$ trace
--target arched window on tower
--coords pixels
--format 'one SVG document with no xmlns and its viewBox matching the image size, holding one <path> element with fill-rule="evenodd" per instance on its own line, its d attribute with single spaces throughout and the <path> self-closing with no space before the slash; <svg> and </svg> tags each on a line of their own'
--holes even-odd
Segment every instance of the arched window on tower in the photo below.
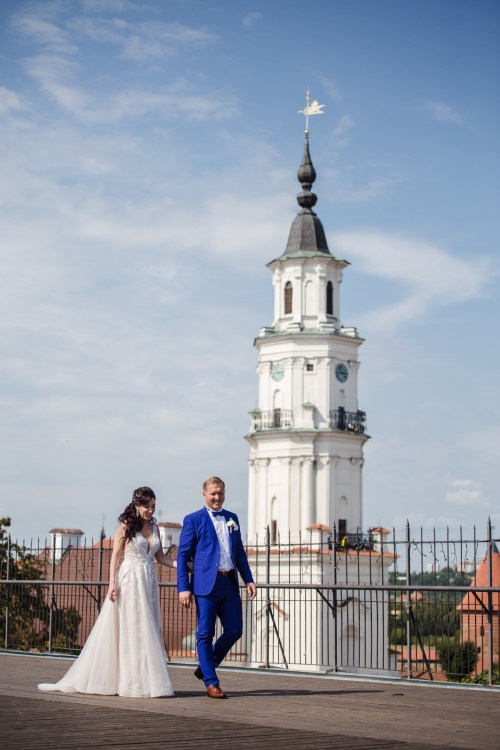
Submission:
<svg viewBox="0 0 500 750">
<path fill-rule="evenodd" d="M 328 281 L 326 288 L 326 315 L 333 315 L 333 285 L 331 281 Z"/>
<path fill-rule="evenodd" d="M 289 280 L 285 285 L 284 294 L 284 315 L 292 314 L 293 290 L 292 284 Z"/>
</svg>

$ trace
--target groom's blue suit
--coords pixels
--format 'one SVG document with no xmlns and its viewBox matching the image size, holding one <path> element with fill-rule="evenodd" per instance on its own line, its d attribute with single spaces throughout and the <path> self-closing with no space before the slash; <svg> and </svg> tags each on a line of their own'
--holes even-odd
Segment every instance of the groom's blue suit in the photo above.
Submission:
<svg viewBox="0 0 500 750">
<path fill-rule="evenodd" d="M 234 573 L 228 576 L 219 574 L 220 545 L 214 525 L 208 509 L 204 508 L 185 517 L 181 533 L 177 557 L 177 585 L 179 593 L 190 590 L 195 595 L 198 621 L 197 638 L 198 657 L 206 686 L 219 683 L 215 670 L 231 648 L 242 635 L 242 607 L 236 571 L 240 573 L 245 584 L 252 583 L 253 579 L 242 542 L 240 530 L 232 528 L 229 534 L 231 559 L 235 569 Z M 223 628 L 223 633 L 213 646 L 217 615 L 221 621 Z M 226 523 L 232 519 L 239 528 L 237 515 L 221 510 Z M 192 559 L 194 566 L 192 578 L 190 582 L 188 564 Z"/>
</svg>

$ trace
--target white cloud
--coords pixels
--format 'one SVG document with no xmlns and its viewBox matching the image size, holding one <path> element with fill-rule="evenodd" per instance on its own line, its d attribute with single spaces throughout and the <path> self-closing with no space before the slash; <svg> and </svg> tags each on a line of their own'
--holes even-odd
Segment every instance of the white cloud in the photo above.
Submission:
<svg viewBox="0 0 500 750">
<path fill-rule="evenodd" d="M 316 79 L 321 83 L 326 92 L 330 97 L 338 100 L 342 98 L 339 90 L 336 84 L 330 79 L 324 76 L 320 75 L 316 75 Z"/>
<path fill-rule="evenodd" d="M 347 115 L 343 115 L 339 120 L 333 132 L 334 136 L 339 136 L 345 134 L 349 130 L 354 127 L 355 127 L 356 123 Z"/>
<path fill-rule="evenodd" d="M 144 61 L 163 58 L 175 54 L 182 47 L 196 47 L 217 42 L 217 36 L 206 29 L 189 27 L 179 23 L 147 22 L 131 23 L 122 19 L 115 18 L 111 20 L 84 18 L 75 18 L 68 23 L 68 28 L 77 33 L 86 36 L 94 41 L 105 43 L 118 44 L 122 46 L 122 57 L 138 61 Z"/>
<path fill-rule="evenodd" d="M 23 65 L 27 73 L 38 81 L 43 92 L 63 109 L 87 124 L 112 123 L 125 118 L 136 118 L 149 113 L 158 112 L 165 118 L 185 118 L 191 120 L 222 120 L 234 117 L 239 111 L 239 105 L 236 99 L 224 92 L 204 89 L 185 80 L 179 79 L 154 91 L 136 90 L 132 89 L 117 91 L 112 93 L 95 90 L 90 93 L 76 83 L 70 86 L 70 82 L 76 77 L 79 68 L 74 62 L 60 57 L 45 55 L 41 55 L 23 60 Z"/>
<path fill-rule="evenodd" d="M 244 27 L 251 28 L 257 24 L 262 18 L 262 14 L 259 12 L 253 12 L 248 14 L 244 17 L 242 22 Z"/>
<path fill-rule="evenodd" d="M 398 302 L 373 310 L 358 323 L 367 330 L 388 331 L 424 315 L 433 307 L 447 305 L 482 297 L 491 278 L 491 269 L 486 261 L 476 257 L 472 262 L 457 258 L 438 246 L 412 239 L 375 231 L 337 233 L 329 235 L 330 248 L 333 253 L 348 260 L 356 259 L 359 271 L 394 281 L 407 290 L 405 296 Z"/>
<path fill-rule="evenodd" d="M 5 114 L 13 110 L 23 110 L 27 108 L 21 101 L 19 97 L 15 92 L 10 90 L 3 86 L 0 86 L 0 114 Z"/>
<path fill-rule="evenodd" d="M 454 505 L 489 506 L 484 497 L 484 493 L 481 485 L 469 479 L 460 479 L 449 482 L 452 489 L 446 493 L 445 498 L 447 502 Z"/>
<path fill-rule="evenodd" d="M 422 109 L 427 112 L 436 120 L 442 122 L 446 122 L 458 125 L 462 124 L 464 117 L 459 113 L 450 105 L 433 101 L 426 101 L 423 106 Z"/>
<path fill-rule="evenodd" d="M 345 135 L 357 124 L 347 115 L 342 115 L 333 131 L 334 140 L 333 141 L 334 150 L 337 151 L 346 147 L 349 143 L 349 138 Z"/>
<path fill-rule="evenodd" d="M 12 22 L 13 27 L 19 32 L 21 36 L 27 37 L 44 47 L 48 51 L 60 54 L 74 54 L 78 52 L 78 48 L 71 42 L 68 34 L 65 30 L 53 23 L 43 18 L 44 11 L 50 12 L 50 6 L 44 9 L 43 4 L 35 6 L 28 10 L 22 11 L 13 17 Z"/>
<path fill-rule="evenodd" d="M 110 13 L 123 12 L 129 10 L 145 10 L 145 3 L 143 2 L 139 5 L 128 0 L 82 0 L 82 5 L 85 10 L 106 13 Z"/>
</svg>

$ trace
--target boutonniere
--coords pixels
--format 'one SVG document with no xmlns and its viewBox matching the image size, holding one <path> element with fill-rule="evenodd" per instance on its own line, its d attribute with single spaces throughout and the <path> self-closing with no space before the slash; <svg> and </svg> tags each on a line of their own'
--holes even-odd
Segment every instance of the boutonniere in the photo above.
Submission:
<svg viewBox="0 0 500 750">
<path fill-rule="evenodd" d="M 236 532 L 239 528 L 239 527 L 236 523 L 233 518 L 231 518 L 226 522 L 231 534 L 233 532 L 233 528 Z"/>
</svg>

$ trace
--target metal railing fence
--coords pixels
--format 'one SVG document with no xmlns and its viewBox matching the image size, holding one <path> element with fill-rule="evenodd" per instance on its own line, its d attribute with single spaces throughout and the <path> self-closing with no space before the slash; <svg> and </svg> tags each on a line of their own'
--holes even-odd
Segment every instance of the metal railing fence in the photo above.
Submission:
<svg viewBox="0 0 500 750">
<path fill-rule="evenodd" d="M 277 535 L 273 544 L 269 528 L 262 542 L 257 538 L 246 549 L 258 588 L 256 601 L 249 602 L 243 585 L 244 636 L 228 656 L 228 661 L 253 667 L 353 672 L 421 679 L 497 682 L 500 647 L 500 560 L 489 522 L 486 537 L 449 538 L 413 536 L 407 523 L 405 538 L 388 540 L 386 530 L 338 535 L 336 529 L 314 528 L 306 535 Z M 54 546 L 17 544 L 7 537 L 0 544 L 0 646 L 7 650 L 76 654 L 82 649 L 99 613 L 107 591 L 112 546 L 109 539 L 69 548 L 58 557 Z M 170 661 L 196 660 L 195 611 L 179 606 L 173 570 L 158 566 L 161 610 L 166 652 Z"/>
</svg>

